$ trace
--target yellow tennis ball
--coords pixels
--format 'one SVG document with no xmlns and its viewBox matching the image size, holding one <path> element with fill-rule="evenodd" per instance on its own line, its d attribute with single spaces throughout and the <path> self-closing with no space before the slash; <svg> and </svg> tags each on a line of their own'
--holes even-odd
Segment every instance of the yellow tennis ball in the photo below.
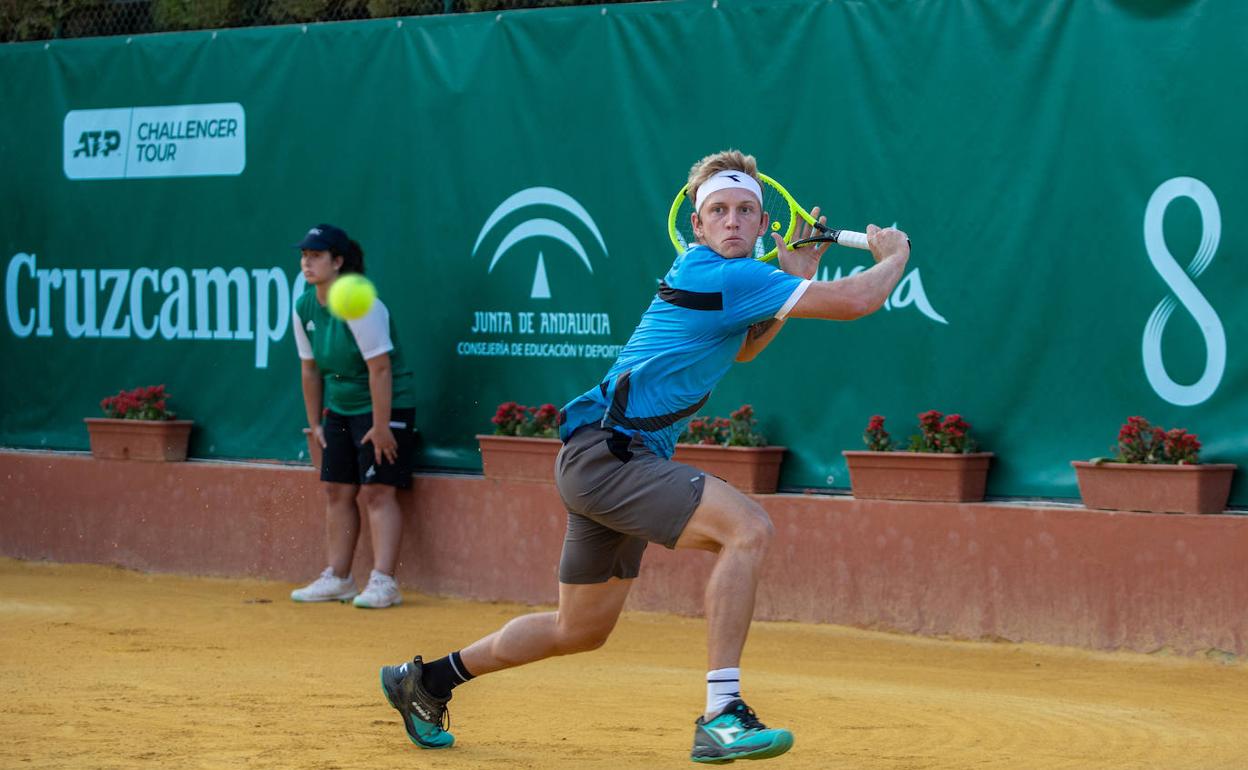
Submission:
<svg viewBox="0 0 1248 770">
<path fill-rule="evenodd" d="M 778 220 L 771 223 L 771 229 L 778 232 L 781 228 L 781 224 Z"/>
<path fill-rule="evenodd" d="M 362 275 L 349 273 L 336 279 L 330 288 L 328 295 L 328 308 L 333 315 L 345 320 L 355 320 L 367 314 L 376 299 L 376 290 L 372 282 Z"/>
</svg>

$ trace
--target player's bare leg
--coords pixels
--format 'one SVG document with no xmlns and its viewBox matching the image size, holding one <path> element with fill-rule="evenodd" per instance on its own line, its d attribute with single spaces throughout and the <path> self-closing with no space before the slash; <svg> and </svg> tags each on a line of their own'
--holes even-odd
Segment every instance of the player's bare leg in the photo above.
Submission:
<svg viewBox="0 0 1248 770">
<path fill-rule="evenodd" d="M 512 619 L 503 628 L 440 660 L 427 663 L 420 657 L 398 666 L 386 666 L 381 669 L 381 685 L 390 703 L 401 715 L 410 741 L 423 748 L 444 748 L 453 745 L 454 738 L 447 730 L 446 709 L 453 687 L 479 675 L 551 657 L 593 650 L 605 643 L 615 626 L 633 581 L 613 579 L 604 583 L 580 585 L 559 584 L 559 607 L 555 612 L 533 613 Z"/>
<path fill-rule="evenodd" d="M 516 666 L 550 657 L 594 650 L 603 645 L 616 625 L 633 581 L 612 579 L 604 583 L 579 585 L 560 583 L 559 588 L 559 604 L 556 611 L 523 615 L 510 621 L 501 629 L 464 648 L 460 654 L 473 676 Z"/>
<path fill-rule="evenodd" d="M 768 729 L 739 696 L 739 662 L 753 615 L 756 591 L 762 567 L 774 531 L 770 520 L 760 505 L 719 479 L 707 476 L 701 501 L 675 546 L 719 553 L 706 588 L 705 603 L 708 631 L 708 699 L 706 713 L 696 721 L 692 760 L 719 764 L 736 759 L 761 759 L 781 755 L 793 745 L 793 735 L 786 729 Z"/>
<path fill-rule="evenodd" d="M 706 588 L 705 610 L 708 627 L 708 667 L 712 669 L 738 666 L 753 615 L 756 590 L 763 562 L 774 532 L 771 521 L 761 506 L 720 479 L 707 476 L 702 500 L 676 543 L 676 547 L 711 551 L 719 554 Z"/>
</svg>

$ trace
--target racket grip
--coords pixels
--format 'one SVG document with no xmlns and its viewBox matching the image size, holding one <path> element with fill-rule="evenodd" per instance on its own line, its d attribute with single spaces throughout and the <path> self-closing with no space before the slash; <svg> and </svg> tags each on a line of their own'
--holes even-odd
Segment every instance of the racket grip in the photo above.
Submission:
<svg viewBox="0 0 1248 770">
<path fill-rule="evenodd" d="M 837 244 L 841 246 L 856 248 L 865 250 L 869 250 L 866 233 L 847 230 L 841 230 L 838 235 Z"/>
</svg>

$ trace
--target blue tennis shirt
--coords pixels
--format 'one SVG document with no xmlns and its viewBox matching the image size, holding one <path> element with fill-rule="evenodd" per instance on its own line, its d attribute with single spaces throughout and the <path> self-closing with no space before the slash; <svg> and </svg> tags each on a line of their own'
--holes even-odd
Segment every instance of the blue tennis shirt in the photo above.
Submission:
<svg viewBox="0 0 1248 770">
<path fill-rule="evenodd" d="M 577 428 L 591 424 L 641 436 L 646 445 L 662 457 L 670 458 L 685 424 L 708 399 L 713 388 L 730 368 L 751 324 L 773 318 L 784 319 L 811 282 L 751 258 L 725 259 L 704 245 L 695 245 L 678 257 L 660 283 L 658 293 L 603 381 L 566 405 L 561 415 L 560 436 L 565 442 Z"/>
</svg>

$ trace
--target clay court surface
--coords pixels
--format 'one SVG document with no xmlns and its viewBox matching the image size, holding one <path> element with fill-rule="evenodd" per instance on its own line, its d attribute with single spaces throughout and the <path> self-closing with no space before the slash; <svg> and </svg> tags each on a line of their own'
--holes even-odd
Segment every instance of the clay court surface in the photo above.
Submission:
<svg viewBox="0 0 1248 770">
<path fill-rule="evenodd" d="M 450 707 L 457 744 L 449 751 L 423 752 L 408 743 L 377 685 L 377 667 L 415 652 L 438 656 L 528 608 L 433 598 L 407 592 L 401 609 L 368 612 L 345 605 L 294 605 L 286 583 L 143 574 L 112 567 L 0 561 L 0 768 L 449 768 L 687 768 L 691 725 L 703 702 L 703 623 L 697 619 L 642 613 L 627 613 L 603 650 L 499 673 L 459 688 Z M 784 757 L 740 767 L 889 769 L 986 768 L 1243 768 L 1248 766 L 1248 666 L 1234 661 L 1101 653 L 1028 645 L 932 640 L 825 626 L 762 622 L 754 627 L 743 664 L 745 694 L 766 722 L 794 730 L 797 745 Z"/>
</svg>

